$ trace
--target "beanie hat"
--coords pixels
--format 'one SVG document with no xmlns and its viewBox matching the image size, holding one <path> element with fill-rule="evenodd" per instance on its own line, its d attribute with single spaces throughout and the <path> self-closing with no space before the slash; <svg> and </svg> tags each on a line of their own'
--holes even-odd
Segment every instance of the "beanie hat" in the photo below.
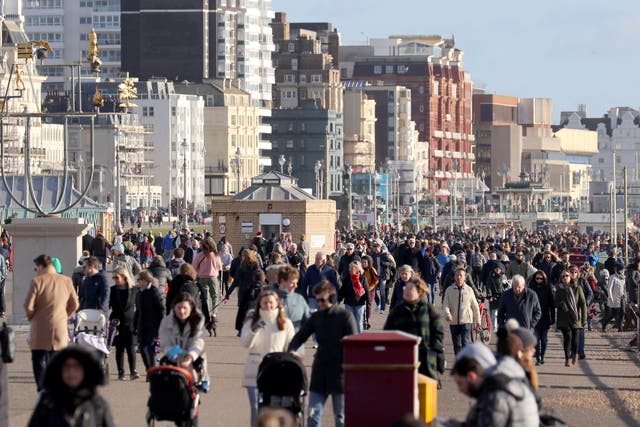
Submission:
<svg viewBox="0 0 640 427">
<path fill-rule="evenodd" d="M 110 249 L 119 251 L 121 252 L 124 252 L 124 247 L 122 243 L 119 243 L 115 245 Z"/>
<path fill-rule="evenodd" d="M 463 357 L 468 357 L 473 359 L 477 361 L 485 370 L 493 366 L 497 363 L 496 359 L 493 353 L 490 348 L 485 345 L 481 343 L 472 343 L 468 344 L 460 350 L 456 356 L 456 361 L 460 360 Z"/>
</svg>

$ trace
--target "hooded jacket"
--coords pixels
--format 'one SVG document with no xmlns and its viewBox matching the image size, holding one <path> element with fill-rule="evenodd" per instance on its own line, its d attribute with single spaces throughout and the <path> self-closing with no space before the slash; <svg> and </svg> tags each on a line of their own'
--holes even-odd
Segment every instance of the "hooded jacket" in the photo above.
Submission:
<svg viewBox="0 0 640 427">
<path fill-rule="evenodd" d="M 494 367 L 487 369 L 487 374 L 480 389 L 476 403 L 470 412 L 464 425 L 490 427 L 538 427 L 540 422 L 539 418 L 538 407 L 535 396 L 528 383 L 524 370 L 516 360 L 508 356 L 503 356 Z"/>
<path fill-rule="evenodd" d="M 105 378 L 101 365 L 93 351 L 84 347 L 72 345 L 58 352 L 52 359 L 46 369 L 43 378 L 43 391 L 29 422 L 28 427 L 113 427 L 114 424 L 108 403 L 96 392 L 96 386 L 104 384 Z M 84 369 L 84 380 L 77 389 L 71 389 L 63 382 L 61 373 L 63 364 L 70 358 L 76 359 Z"/>
</svg>

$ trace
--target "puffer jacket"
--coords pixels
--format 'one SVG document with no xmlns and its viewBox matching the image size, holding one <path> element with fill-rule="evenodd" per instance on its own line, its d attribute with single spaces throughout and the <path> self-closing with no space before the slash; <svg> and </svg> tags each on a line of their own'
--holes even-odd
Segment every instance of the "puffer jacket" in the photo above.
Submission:
<svg viewBox="0 0 640 427">
<path fill-rule="evenodd" d="M 200 357 L 205 358 L 204 324 L 204 318 L 201 314 L 201 319 L 198 324 L 196 333 L 191 337 L 191 328 L 189 323 L 186 324 L 181 332 L 176 318 L 173 312 L 165 316 L 161 321 L 158 334 L 163 355 L 173 346 L 178 345 L 191 356 L 194 361 Z"/>
<path fill-rule="evenodd" d="M 242 386 L 247 387 L 257 387 L 256 380 L 259 366 L 266 354 L 273 352 L 282 352 L 287 351 L 290 342 L 295 334 L 293 324 L 289 319 L 285 319 L 284 330 L 279 330 L 276 321 L 268 319 L 261 310 L 260 316 L 260 320 L 264 322 L 264 326 L 254 331 L 252 330 L 253 322 L 250 315 L 243 325 L 240 337 L 241 344 L 249 350 L 249 351 L 243 374 Z"/>
<path fill-rule="evenodd" d="M 535 396 L 527 381 L 525 373 L 523 369 L 516 360 L 508 356 L 503 356 L 494 367 L 489 369 L 481 387 L 476 403 L 469 413 L 464 425 L 494 427 L 536 427 L 540 425 L 538 407 Z"/>
<path fill-rule="evenodd" d="M 454 285 L 450 286 L 445 292 L 443 302 L 444 311 L 447 316 L 451 314 L 452 318 L 451 325 L 469 324 L 480 324 L 480 316 L 478 302 L 472 288 L 464 284 L 460 287 Z"/>
<path fill-rule="evenodd" d="M 623 296 L 625 295 L 625 279 L 617 274 L 614 274 L 610 276 L 608 283 L 608 296 L 607 303 L 608 307 L 613 308 L 620 308 L 622 303 Z"/>
</svg>

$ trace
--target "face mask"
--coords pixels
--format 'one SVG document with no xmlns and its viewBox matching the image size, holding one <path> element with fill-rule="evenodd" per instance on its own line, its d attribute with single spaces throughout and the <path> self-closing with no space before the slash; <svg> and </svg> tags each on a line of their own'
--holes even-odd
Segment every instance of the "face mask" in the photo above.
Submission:
<svg viewBox="0 0 640 427">
<path fill-rule="evenodd" d="M 273 323 L 276 321 L 278 314 L 278 309 L 276 308 L 277 309 L 267 310 L 260 310 L 260 314 L 262 319 L 269 323 Z"/>
</svg>

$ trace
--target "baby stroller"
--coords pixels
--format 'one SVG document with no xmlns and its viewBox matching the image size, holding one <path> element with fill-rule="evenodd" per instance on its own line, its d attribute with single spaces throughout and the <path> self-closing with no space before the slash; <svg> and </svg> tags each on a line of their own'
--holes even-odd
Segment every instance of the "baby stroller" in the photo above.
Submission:
<svg viewBox="0 0 640 427">
<path fill-rule="evenodd" d="M 305 367 L 297 356 L 287 352 L 273 352 L 265 356 L 259 367 L 257 378 L 257 385 L 259 393 L 259 408 L 268 407 L 282 408 L 290 411 L 296 418 L 300 426 L 304 425 L 304 398 L 307 388 L 307 377 Z"/>
<path fill-rule="evenodd" d="M 99 359 L 106 378 L 108 380 L 109 369 L 108 358 L 110 351 L 111 344 L 116 333 L 115 327 L 109 327 L 107 330 L 107 318 L 100 310 L 94 309 L 85 309 L 77 312 L 73 324 L 73 337 L 72 341 L 77 344 L 93 348 L 99 355 Z"/>
<path fill-rule="evenodd" d="M 194 378 L 190 371 L 176 365 L 176 358 L 183 350 L 177 346 L 173 348 L 160 360 L 160 365 L 150 368 L 147 372 L 147 378 L 150 389 L 150 396 L 148 401 L 147 424 L 151 427 L 155 426 L 155 420 L 164 421 L 172 421 L 179 427 L 196 427 L 200 401 L 199 390 L 208 391 L 208 376 L 201 379 Z M 193 367 L 198 370 L 195 362 Z"/>
</svg>

